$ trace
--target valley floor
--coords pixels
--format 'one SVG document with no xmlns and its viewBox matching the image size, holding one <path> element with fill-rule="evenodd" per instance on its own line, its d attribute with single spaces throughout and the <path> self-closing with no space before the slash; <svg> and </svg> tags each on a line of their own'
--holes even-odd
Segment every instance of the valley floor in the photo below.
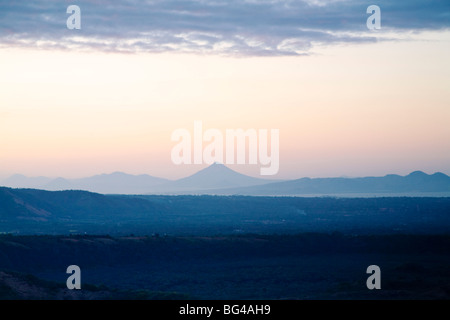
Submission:
<svg viewBox="0 0 450 320">
<path fill-rule="evenodd" d="M 60 236 L 0 236 L 0 299 L 31 299 L 270 299 L 450 299 L 450 235 L 348 235 L 337 233 L 304 233 L 295 235 L 255 235 L 196 237 L 160 237 Z M 82 290 L 75 293 L 66 289 L 65 282 L 68 276 L 65 272 L 68 265 L 78 264 L 82 271 Z M 369 290 L 366 286 L 367 275 L 366 270 L 369 265 L 378 265 L 381 270 L 381 290 Z"/>
</svg>

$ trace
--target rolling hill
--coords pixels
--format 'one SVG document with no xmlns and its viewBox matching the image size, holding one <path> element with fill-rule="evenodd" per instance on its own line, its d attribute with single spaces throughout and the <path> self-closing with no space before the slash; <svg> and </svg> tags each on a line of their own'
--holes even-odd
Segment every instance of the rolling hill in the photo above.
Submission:
<svg viewBox="0 0 450 320">
<path fill-rule="evenodd" d="M 3 180 L 0 184 L 6 187 L 17 188 L 32 188 L 50 191 L 77 190 L 81 190 L 106 194 L 142 194 L 147 192 L 158 185 L 168 182 L 169 180 L 148 175 L 132 175 L 120 172 L 116 172 L 109 174 L 104 174 L 78 179 L 66 179 L 61 177 L 53 179 L 45 177 L 28 177 L 18 174 L 14 175 L 7 179 Z"/>
<path fill-rule="evenodd" d="M 383 232 L 417 232 L 448 232 L 450 227 L 450 197 L 422 198 L 407 197 L 367 198 L 261 197 L 237 196 L 180 195 L 176 196 L 154 195 L 129 196 L 123 195 L 105 195 L 83 191 L 47 191 L 31 189 L 15 189 L 0 187 L 0 233 L 25 234 L 135 234 L 198 234 L 202 235 L 256 233 L 282 233 L 347 231 L 352 233 Z"/>
</svg>

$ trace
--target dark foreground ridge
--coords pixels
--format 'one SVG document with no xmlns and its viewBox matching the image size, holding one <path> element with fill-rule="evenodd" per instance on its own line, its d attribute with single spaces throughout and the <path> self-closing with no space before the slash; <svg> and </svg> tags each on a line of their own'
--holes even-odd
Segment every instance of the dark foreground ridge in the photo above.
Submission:
<svg viewBox="0 0 450 320">
<path fill-rule="evenodd" d="M 426 234 L 450 232 L 450 198 L 415 198 L 411 197 L 365 198 L 325 198 L 226 196 L 142 196 L 104 195 L 82 191 L 67 191 L 53 192 L 31 189 L 20 189 L 0 188 L 0 233 L 25 234 L 100 234 L 123 235 L 133 233 L 137 235 L 165 234 L 174 235 L 203 235 L 256 233 L 260 234 L 312 232 L 331 232 L 336 231 L 357 234 L 388 233 L 415 233 Z"/>
<path fill-rule="evenodd" d="M 372 235 L 356 236 L 340 234 L 321 234 L 309 233 L 294 235 L 255 235 L 200 237 L 159 237 L 61 236 L 0 236 L 0 299 L 231 299 L 450 299 L 450 235 Z M 66 267 L 75 263 L 81 268 L 82 288 L 79 292 L 66 289 Z M 381 290 L 368 290 L 366 286 L 366 268 L 374 263 L 381 268 Z"/>
<path fill-rule="evenodd" d="M 30 274 L 26 274 L 12 271 L 0 271 L 0 300 L 183 300 L 189 298 L 181 294 L 166 292 L 153 292 L 146 290 L 119 290 L 110 288 L 104 285 L 98 285 L 84 284 L 82 290 L 68 290 L 64 283 L 55 282 L 41 279 Z"/>
</svg>

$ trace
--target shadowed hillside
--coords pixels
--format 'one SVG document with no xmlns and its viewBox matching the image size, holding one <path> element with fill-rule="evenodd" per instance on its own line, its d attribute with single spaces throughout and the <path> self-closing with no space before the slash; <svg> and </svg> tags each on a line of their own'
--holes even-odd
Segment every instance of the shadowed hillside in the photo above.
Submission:
<svg viewBox="0 0 450 320">
<path fill-rule="evenodd" d="M 154 292 L 146 290 L 122 290 L 112 289 L 102 285 L 98 286 L 89 284 L 84 284 L 80 290 L 70 290 L 66 288 L 65 283 L 60 283 L 53 281 L 44 280 L 30 274 L 7 271 L 0 271 L 0 300 L 173 300 L 188 299 L 188 296 L 176 293 L 166 292 Z"/>
<path fill-rule="evenodd" d="M 148 235 L 155 233 L 209 235 L 222 234 L 257 233 L 292 233 L 316 231 L 321 232 L 338 231 L 356 233 L 398 233 L 403 232 L 426 233 L 450 232 L 450 198 L 314 198 L 280 197 L 208 196 L 109 196 L 81 191 L 70 191 L 52 192 L 30 189 L 18 189 L 0 188 L 0 232 L 20 234 L 66 234 L 70 233 L 109 234 L 135 234 Z"/>
</svg>

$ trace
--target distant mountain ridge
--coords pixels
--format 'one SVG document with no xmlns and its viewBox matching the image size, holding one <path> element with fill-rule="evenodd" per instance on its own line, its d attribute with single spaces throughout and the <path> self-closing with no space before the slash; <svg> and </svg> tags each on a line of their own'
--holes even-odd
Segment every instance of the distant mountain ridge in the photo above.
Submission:
<svg viewBox="0 0 450 320">
<path fill-rule="evenodd" d="M 27 177 L 21 174 L 16 174 L 0 182 L 2 185 L 15 188 L 34 188 L 41 187 L 52 181 L 52 179 L 47 177 Z"/>
<path fill-rule="evenodd" d="M 211 191 L 219 189 L 227 189 L 257 186 L 280 181 L 252 177 L 236 172 L 222 164 L 214 163 L 208 167 L 190 176 L 156 186 L 146 193 L 161 194 L 179 194 L 188 193 L 201 194 L 208 190 Z"/>
<path fill-rule="evenodd" d="M 224 195 L 275 196 L 315 195 L 358 194 L 444 193 L 450 193 L 450 177 L 443 173 L 427 174 L 421 171 L 415 171 L 405 176 L 390 174 L 380 177 L 342 178 L 303 178 L 292 180 L 272 180 L 252 177 L 236 172 L 222 164 L 215 163 L 190 176 L 176 180 L 170 180 L 147 175 L 133 175 L 117 172 L 78 179 L 72 179 L 39 177 L 29 178 L 22 175 L 14 175 L 0 182 L 0 185 L 15 188 L 33 188 L 51 191 L 74 190 L 82 190 L 106 194 L 199 194 Z"/>
<path fill-rule="evenodd" d="M 267 184 L 250 188 L 236 188 L 232 190 L 218 190 L 218 193 L 226 195 L 232 194 L 245 195 L 271 196 L 282 195 L 324 195 L 347 194 L 391 194 L 414 193 L 449 193 L 447 196 L 450 196 L 450 181 L 450 177 L 444 174 L 439 172 L 429 175 L 421 171 L 416 171 L 404 176 L 391 174 L 381 177 L 343 178 L 304 178 L 293 180 Z"/>
<path fill-rule="evenodd" d="M 148 175 L 132 175 L 120 172 L 113 172 L 115 173 L 96 175 L 91 177 L 76 179 L 66 179 L 61 177 L 54 179 L 45 177 L 31 178 L 16 174 L 0 182 L 0 185 L 13 188 L 32 188 L 50 191 L 77 190 L 81 190 L 106 194 L 138 194 L 145 193 L 155 186 L 169 181 L 169 180 Z"/>
</svg>

